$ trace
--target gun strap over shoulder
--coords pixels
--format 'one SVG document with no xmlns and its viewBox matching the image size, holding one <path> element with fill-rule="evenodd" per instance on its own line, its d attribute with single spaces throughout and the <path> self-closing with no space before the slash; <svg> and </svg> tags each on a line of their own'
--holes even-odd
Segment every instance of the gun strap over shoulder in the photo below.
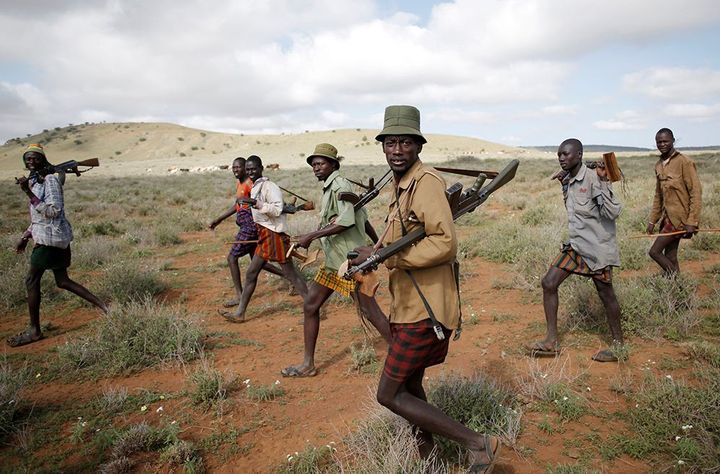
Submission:
<svg viewBox="0 0 720 474">
<path fill-rule="evenodd" d="M 420 288 L 414 276 L 409 269 L 405 269 L 405 272 L 413 284 L 424 306 L 433 325 L 433 329 L 438 340 L 444 340 L 445 336 L 443 328 L 437 320 L 429 303 Z M 407 230 L 405 227 L 400 209 L 400 199 L 399 189 L 396 187 L 396 202 L 395 202 L 399 220 L 401 227 L 401 231 L 403 236 L 407 235 Z"/>
</svg>

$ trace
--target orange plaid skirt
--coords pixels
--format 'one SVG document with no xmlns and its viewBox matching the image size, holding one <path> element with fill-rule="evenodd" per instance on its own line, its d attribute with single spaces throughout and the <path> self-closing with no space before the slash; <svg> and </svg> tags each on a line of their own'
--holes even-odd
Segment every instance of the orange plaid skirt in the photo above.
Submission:
<svg viewBox="0 0 720 474">
<path fill-rule="evenodd" d="M 258 242 L 255 250 L 255 254 L 265 260 L 281 263 L 287 262 L 286 255 L 290 245 L 290 239 L 288 235 L 283 233 L 277 233 L 260 225 L 256 224 L 258 231 Z"/>
<path fill-rule="evenodd" d="M 604 283 L 612 283 L 612 267 L 610 266 L 595 271 L 591 270 L 581 256 L 569 245 L 564 245 L 560 254 L 556 257 L 551 266 L 576 274 L 593 278 Z"/>
<path fill-rule="evenodd" d="M 315 282 L 332 290 L 348 298 L 355 288 L 356 282 L 352 280 L 347 280 L 337 275 L 337 272 L 328 270 L 322 266 L 318 271 L 314 278 Z"/>
</svg>

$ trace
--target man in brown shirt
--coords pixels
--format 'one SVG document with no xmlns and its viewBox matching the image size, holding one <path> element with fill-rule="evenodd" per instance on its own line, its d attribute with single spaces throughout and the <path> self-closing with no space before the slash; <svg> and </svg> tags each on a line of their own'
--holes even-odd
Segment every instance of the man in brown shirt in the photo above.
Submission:
<svg viewBox="0 0 720 474">
<path fill-rule="evenodd" d="M 422 384 L 426 368 L 443 362 L 447 353 L 450 333 L 459 325 L 459 298 L 453 269 L 457 248 L 457 240 L 451 211 L 445 193 L 445 183 L 433 168 L 425 166 L 418 158 L 425 140 L 420 131 L 420 113 L 414 106 L 390 106 L 385 110 L 385 129 L 375 138 L 382 143 L 387 162 L 394 174 L 394 198 L 389 208 L 388 227 L 382 243 L 387 244 L 418 228 L 425 229 L 426 237 L 385 261 L 389 271 L 391 300 L 390 323 L 392 339 L 377 392 L 378 402 L 415 425 L 420 454 L 428 457 L 434 448 L 433 433 L 455 440 L 467 448 L 472 472 L 490 472 L 496 461 L 500 447 L 498 438 L 480 434 L 459 423 L 428 403 Z M 350 263 L 359 264 L 371 254 L 371 248 L 358 248 L 360 256 Z M 439 325 L 437 334 L 422 297 L 421 292 Z"/>
<path fill-rule="evenodd" d="M 685 230 L 684 234 L 660 236 L 654 242 L 649 252 L 650 257 L 662 268 L 665 274 L 670 276 L 679 273 L 679 265 L 677 257 L 680 238 L 691 238 L 697 231 L 701 209 L 702 188 L 694 162 L 674 149 L 674 134 L 669 128 L 663 128 L 656 133 L 656 145 L 661 155 L 655 166 L 656 182 L 656 190 L 647 228 L 647 233 L 652 234 L 656 224 L 660 220 L 660 233 L 667 234 Z"/>
</svg>

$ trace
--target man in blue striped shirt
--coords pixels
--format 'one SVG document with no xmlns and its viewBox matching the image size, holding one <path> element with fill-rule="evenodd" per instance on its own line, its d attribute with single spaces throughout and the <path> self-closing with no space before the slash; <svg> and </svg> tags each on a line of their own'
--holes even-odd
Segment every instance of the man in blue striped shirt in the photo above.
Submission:
<svg viewBox="0 0 720 474">
<path fill-rule="evenodd" d="M 31 223 L 16 246 L 16 253 L 23 253 L 31 237 L 35 243 L 30 260 L 30 267 L 26 280 L 28 305 L 30 317 L 30 328 L 6 339 L 11 348 L 28 344 L 43 338 L 40 323 L 41 279 L 46 270 L 52 270 L 58 287 L 72 292 L 86 300 L 107 314 L 108 308 L 106 304 L 84 287 L 69 278 L 67 271 L 71 261 L 70 243 L 73 238 L 72 227 L 65 216 L 62 184 L 54 174 L 54 167 L 48 162 L 42 145 L 34 144 L 28 147 L 22 156 L 25 166 L 30 172 L 30 177 L 18 178 L 17 182 L 29 199 Z"/>
</svg>

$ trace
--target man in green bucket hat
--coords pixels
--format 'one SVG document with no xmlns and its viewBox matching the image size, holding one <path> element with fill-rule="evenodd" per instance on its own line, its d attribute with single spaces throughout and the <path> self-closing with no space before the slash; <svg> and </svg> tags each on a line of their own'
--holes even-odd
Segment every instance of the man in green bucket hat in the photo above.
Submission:
<svg viewBox="0 0 720 474">
<path fill-rule="evenodd" d="M 352 184 L 338 173 L 343 156 L 338 156 L 338 149 L 327 142 L 316 145 L 314 152 L 306 160 L 311 167 L 316 178 L 323 183 L 323 191 L 320 226 L 318 230 L 302 235 L 298 237 L 298 247 L 308 248 L 313 240 L 319 239 L 325 256 L 325 261 L 310 285 L 304 303 L 304 361 L 300 364 L 282 369 L 281 374 L 286 377 L 309 377 L 318 374 L 314 362 L 314 353 L 319 331 L 320 317 L 320 308 L 335 291 L 346 297 L 351 296 L 366 300 L 371 298 L 355 291 L 355 283 L 338 276 L 338 269 L 347 259 L 347 253 L 357 247 L 366 245 L 370 239 L 376 242 L 378 238 L 367 218 L 367 211 L 363 208 L 355 210 L 352 203 L 339 199 L 339 193 L 353 191 Z M 367 315 L 368 319 L 383 337 L 389 342 L 389 325 L 381 313 L 374 312 Z M 375 301 L 363 301 L 363 307 Z"/>
<path fill-rule="evenodd" d="M 423 164 L 418 157 L 426 140 L 420 130 L 420 111 L 413 106 L 394 105 L 386 108 L 383 130 L 375 137 L 382 145 L 388 164 L 394 175 L 394 196 L 389 207 L 387 222 L 388 227 L 383 234 L 382 244 L 387 245 L 418 229 L 423 229 L 427 236 L 384 261 L 388 269 L 391 304 L 389 320 L 392 338 L 377 391 L 377 399 L 379 403 L 410 422 L 414 426 L 420 454 L 424 457 L 430 457 L 434 448 L 433 433 L 459 442 L 467 449 L 470 472 L 491 472 L 499 454 L 500 444 L 499 438 L 475 432 L 428 403 L 422 386 L 426 368 L 444 362 L 448 350 L 450 333 L 459 327 L 460 315 L 456 268 L 457 239 L 451 210 L 445 194 L 446 185 L 436 170 Z M 364 247 L 356 249 L 360 255 L 351 261 L 352 265 L 360 264 L 370 256 L 373 249 Z"/>
</svg>

